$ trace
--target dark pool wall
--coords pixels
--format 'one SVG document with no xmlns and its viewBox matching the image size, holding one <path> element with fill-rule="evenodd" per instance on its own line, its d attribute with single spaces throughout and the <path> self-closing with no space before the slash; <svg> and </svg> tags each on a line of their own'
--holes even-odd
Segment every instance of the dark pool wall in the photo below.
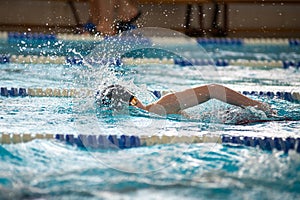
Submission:
<svg viewBox="0 0 300 200">
<path fill-rule="evenodd" d="M 299 10 L 300 6 L 300 2 L 292 4 L 279 3 L 282 1 L 275 1 L 276 3 L 269 3 L 265 4 L 259 3 L 248 3 L 241 4 L 237 3 L 228 5 L 228 18 L 229 36 L 248 36 L 257 37 L 264 36 L 287 37 L 299 37 L 300 33 L 300 14 Z M 31 27 L 31 30 L 38 29 L 57 31 L 70 31 L 70 26 L 75 26 L 76 22 L 69 4 L 64 0 L 25 0 L 1 0 L 0 13 L 0 30 L 25 30 Z M 161 5 L 142 4 L 138 5 L 143 12 L 143 15 L 138 22 L 144 26 L 172 28 L 180 30 L 184 28 L 186 7 L 186 4 L 165 4 Z M 212 21 L 212 16 L 214 8 L 213 4 L 205 4 L 203 7 L 203 20 L 205 32 L 209 35 Z M 88 1 L 80 1 L 75 3 L 75 8 L 79 14 L 79 22 L 84 23 L 89 19 L 89 6 Z M 193 6 L 191 26 L 198 29 L 198 14 L 197 6 Z M 225 10 L 221 9 L 221 13 L 219 17 L 219 22 L 223 21 L 222 13 Z M 224 25 L 220 22 L 220 26 Z"/>
</svg>

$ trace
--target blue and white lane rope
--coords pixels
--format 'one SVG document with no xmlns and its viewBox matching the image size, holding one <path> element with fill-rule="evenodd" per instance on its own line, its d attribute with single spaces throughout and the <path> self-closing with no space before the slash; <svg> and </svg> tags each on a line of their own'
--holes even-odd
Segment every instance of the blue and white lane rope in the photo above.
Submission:
<svg viewBox="0 0 300 200">
<path fill-rule="evenodd" d="M 52 34 L 36 33 L 26 32 L 22 33 L 14 32 L 0 32 L 0 39 L 6 40 L 9 42 L 29 41 L 36 42 L 55 42 L 59 40 L 72 41 L 101 41 L 105 38 L 104 37 L 98 36 L 94 36 L 87 34 L 79 35 L 81 34 L 56 34 L 58 35 Z"/>
<path fill-rule="evenodd" d="M 210 44 L 223 45 L 279 45 L 292 46 L 296 46 L 300 45 L 300 39 L 296 38 L 286 39 L 288 38 L 198 38 L 197 43 L 204 45 Z M 24 40 L 41 41 L 54 41 L 61 40 L 84 41 L 97 41 L 105 39 L 104 37 L 94 36 L 89 35 L 67 34 L 56 34 L 58 35 L 52 34 L 35 33 L 27 32 L 29 33 L 7 32 L 0 32 L 0 39 L 7 40 L 11 42 Z M 150 41 L 157 42 L 157 41 L 162 42 L 166 42 L 176 44 L 178 44 L 178 40 L 168 37 L 154 37 L 153 39 L 149 37 Z"/>
<path fill-rule="evenodd" d="M 239 59 L 235 60 L 231 59 L 218 59 L 213 61 L 204 59 L 192 59 L 188 60 L 176 58 L 177 59 L 172 59 L 164 58 L 160 59 L 156 58 L 124 58 L 122 59 L 110 59 L 106 60 L 104 59 L 100 62 L 104 65 L 108 64 L 113 65 L 119 66 L 123 64 L 128 65 L 156 64 L 167 64 L 183 66 L 216 66 L 221 67 L 232 66 L 255 67 L 280 68 L 287 68 L 291 67 L 300 68 L 300 61 L 288 60 L 269 60 L 253 60 Z M 21 55 L 0 55 L 0 64 L 12 63 L 27 64 L 61 64 L 82 65 L 84 62 L 83 58 L 67 56 L 43 56 L 29 55 L 25 56 Z"/>
<path fill-rule="evenodd" d="M 208 143 L 231 144 L 242 145 L 252 147 L 257 147 L 263 150 L 273 151 L 271 150 L 283 151 L 287 154 L 289 150 L 294 150 L 298 153 L 300 153 L 300 138 L 295 138 L 289 137 L 285 138 L 257 137 L 242 136 L 214 135 L 190 136 L 152 136 L 114 135 L 88 135 L 80 134 L 82 135 L 64 134 L 16 134 L 0 133 L 0 144 L 12 144 L 23 143 L 38 139 L 56 139 L 63 142 L 80 147 L 90 148 L 111 149 L 122 149 L 156 145 L 185 143 L 189 144 L 194 143 Z"/>
<path fill-rule="evenodd" d="M 281 38 L 198 38 L 197 40 L 199 44 L 204 45 L 245 45 L 243 46 L 252 45 L 268 45 L 272 46 L 276 45 L 289 46 L 296 46 L 300 45 L 300 39 L 296 39 L 292 38 L 293 39 Z"/>
<path fill-rule="evenodd" d="M 192 59 L 188 60 L 179 58 L 172 59 L 162 58 L 164 59 L 152 58 L 123 58 L 120 62 L 129 65 L 151 64 L 170 64 L 182 66 L 215 66 L 219 67 L 234 66 L 255 67 L 281 68 L 287 68 L 292 67 L 299 68 L 300 66 L 300 61 L 292 61 L 284 60 L 286 61 L 276 60 L 258 60 L 236 59 L 238 60 L 230 59 L 231 60 L 225 59 L 210 60 L 204 59 Z"/>
<path fill-rule="evenodd" d="M 94 90 L 87 89 L 81 88 L 83 89 L 68 89 L 48 88 L 44 89 L 40 88 L 19 88 L 11 87 L 10 89 L 6 87 L 0 87 L 0 96 L 7 97 L 27 97 L 25 96 L 32 97 L 64 97 L 68 98 L 73 97 L 92 97 L 96 94 Z M 284 92 L 276 91 L 278 92 L 266 91 L 240 91 L 241 94 L 248 95 L 264 97 L 267 97 L 271 99 L 275 98 L 280 99 L 281 99 L 293 102 L 300 102 L 300 93 L 298 92 Z M 158 98 L 159 98 L 163 95 L 168 93 L 168 91 L 152 91 L 153 94 Z"/>
<path fill-rule="evenodd" d="M 11 87 L 13 88 L 9 89 L 5 87 L 1 87 L 0 90 L 0 96 L 9 97 L 27 97 L 25 96 L 34 97 L 80 97 L 84 96 L 85 97 L 94 96 L 94 92 L 93 90 L 85 89 L 63 89 L 53 88 L 55 89 L 49 88 L 44 89 L 40 88 L 27 88 L 29 89 L 23 88 L 17 88 Z"/>
</svg>

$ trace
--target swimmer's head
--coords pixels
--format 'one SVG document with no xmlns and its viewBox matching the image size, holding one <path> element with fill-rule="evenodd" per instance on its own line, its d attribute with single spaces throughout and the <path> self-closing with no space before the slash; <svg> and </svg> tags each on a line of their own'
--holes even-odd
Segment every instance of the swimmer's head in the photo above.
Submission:
<svg viewBox="0 0 300 200">
<path fill-rule="evenodd" d="M 135 105 L 136 103 L 136 99 L 134 95 L 134 94 L 124 87 L 120 85 L 111 85 L 96 93 L 96 104 L 100 106 L 101 107 L 107 107 L 118 110 L 125 106 L 131 105 Z"/>
</svg>

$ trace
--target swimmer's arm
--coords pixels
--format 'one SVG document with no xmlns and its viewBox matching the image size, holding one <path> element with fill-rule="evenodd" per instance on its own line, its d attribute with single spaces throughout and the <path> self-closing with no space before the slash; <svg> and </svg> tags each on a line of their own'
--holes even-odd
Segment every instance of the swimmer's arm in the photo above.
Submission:
<svg viewBox="0 0 300 200">
<path fill-rule="evenodd" d="M 178 92 L 170 93 L 162 97 L 158 100 L 157 101 L 146 106 L 145 107 L 146 110 L 160 115 L 171 114 L 180 114 L 184 109 L 192 107 L 202 103 L 210 99 L 208 98 L 202 99 L 198 99 L 197 95 L 195 93 L 194 88 L 193 88 Z M 207 97 L 210 94 L 206 94 Z"/>
<path fill-rule="evenodd" d="M 145 110 L 147 110 L 147 111 L 161 115 L 172 114 L 176 114 L 180 112 L 181 111 L 180 106 L 179 102 L 178 104 L 178 100 L 176 97 L 175 93 L 171 93 L 173 94 L 168 94 L 162 97 L 158 100 L 157 101 L 145 106 Z"/>
<path fill-rule="evenodd" d="M 211 84 L 189 89 L 179 92 L 168 94 L 162 97 L 157 101 L 149 105 L 145 106 L 145 110 L 156 113 L 161 115 L 168 114 L 178 114 L 183 110 L 200 104 L 205 102 L 211 99 L 216 99 L 226 103 L 244 108 L 250 106 L 256 107 L 258 109 L 267 112 L 273 113 L 269 105 L 249 98 L 231 89 L 221 85 L 215 84 Z"/>
<path fill-rule="evenodd" d="M 217 84 L 209 84 L 211 85 L 196 87 L 198 88 L 194 88 L 196 94 L 201 94 L 201 91 L 202 92 L 209 95 L 209 99 L 216 99 L 229 104 L 244 108 L 249 107 L 249 106 L 254 107 L 259 110 L 261 110 L 267 113 L 268 114 L 270 114 L 274 112 L 271 108 L 269 104 L 258 101 L 251 99 L 240 93 L 224 86 Z"/>
</svg>

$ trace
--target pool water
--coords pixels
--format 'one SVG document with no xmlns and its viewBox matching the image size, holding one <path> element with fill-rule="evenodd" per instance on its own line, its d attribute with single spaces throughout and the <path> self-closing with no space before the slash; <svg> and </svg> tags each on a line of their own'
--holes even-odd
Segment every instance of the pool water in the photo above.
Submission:
<svg viewBox="0 0 300 200">
<path fill-rule="evenodd" d="M 239 145 L 210 143 L 188 144 L 168 144 L 119 150 L 109 149 L 85 149 L 54 140 L 34 140 L 28 143 L 4 144 L 0 145 L 0 199 L 141 199 L 296 199 L 300 197 L 300 154 L 292 150 L 287 154 L 281 151 L 265 151 L 261 149 Z M 249 109 L 244 110 L 213 100 L 187 110 L 192 119 L 176 116 L 168 116 L 160 117 L 138 111 L 106 116 L 95 108 L 93 96 L 83 96 L 79 98 L 45 97 L 0 97 L 0 133 L 20 134 L 25 133 L 97 134 L 157 135 L 183 135 L 188 136 L 209 134 L 214 135 L 285 137 L 299 138 L 300 125 L 300 104 L 276 98 L 261 97 L 248 95 L 249 97 L 271 104 L 282 120 L 238 125 L 239 118 L 254 119 L 265 119 L 263 113 Z M 300 73 L 298 69 L 291 67 L 287 69 L 280 68 L 233 66 L 222 67 L 208 66 L 191 66 L 184 67 L 176 65 L 143 63 L 118 66 L 101 65 L 93 63 L 88 65 L 52 64 L 27 64 L 7 63 L 0 66 L 0 87 L 49 88 L 89 88 L 95 91 L 105 83 L 127 84 L 144 103 L 148 103 L 156 99 L 149 90 L 179 91 L 194 86 L 210 83 L 219 83 L 239 91 L 275 91 L 300 92 Z M 180 55 L 187 58 L 197 58 L 205 52 L 211 59 L 300 60 L 300 47 L 284 46 L 206 45 L 201 48 L 192 44 L 187 47 L 178 43 L 181 48 Z M 1 53 L 9 54 L 40 55 L 40 53 L 54 55 L 79 54 L 85 57 L 92 54 L 97 56 L 101 43 L 62 41 L 47 45 L 1 42 Z M 148 53 L 157 56 L 157 52 Z M 169 52 L 167 56 L 174 55 Z"/>
</svg>

